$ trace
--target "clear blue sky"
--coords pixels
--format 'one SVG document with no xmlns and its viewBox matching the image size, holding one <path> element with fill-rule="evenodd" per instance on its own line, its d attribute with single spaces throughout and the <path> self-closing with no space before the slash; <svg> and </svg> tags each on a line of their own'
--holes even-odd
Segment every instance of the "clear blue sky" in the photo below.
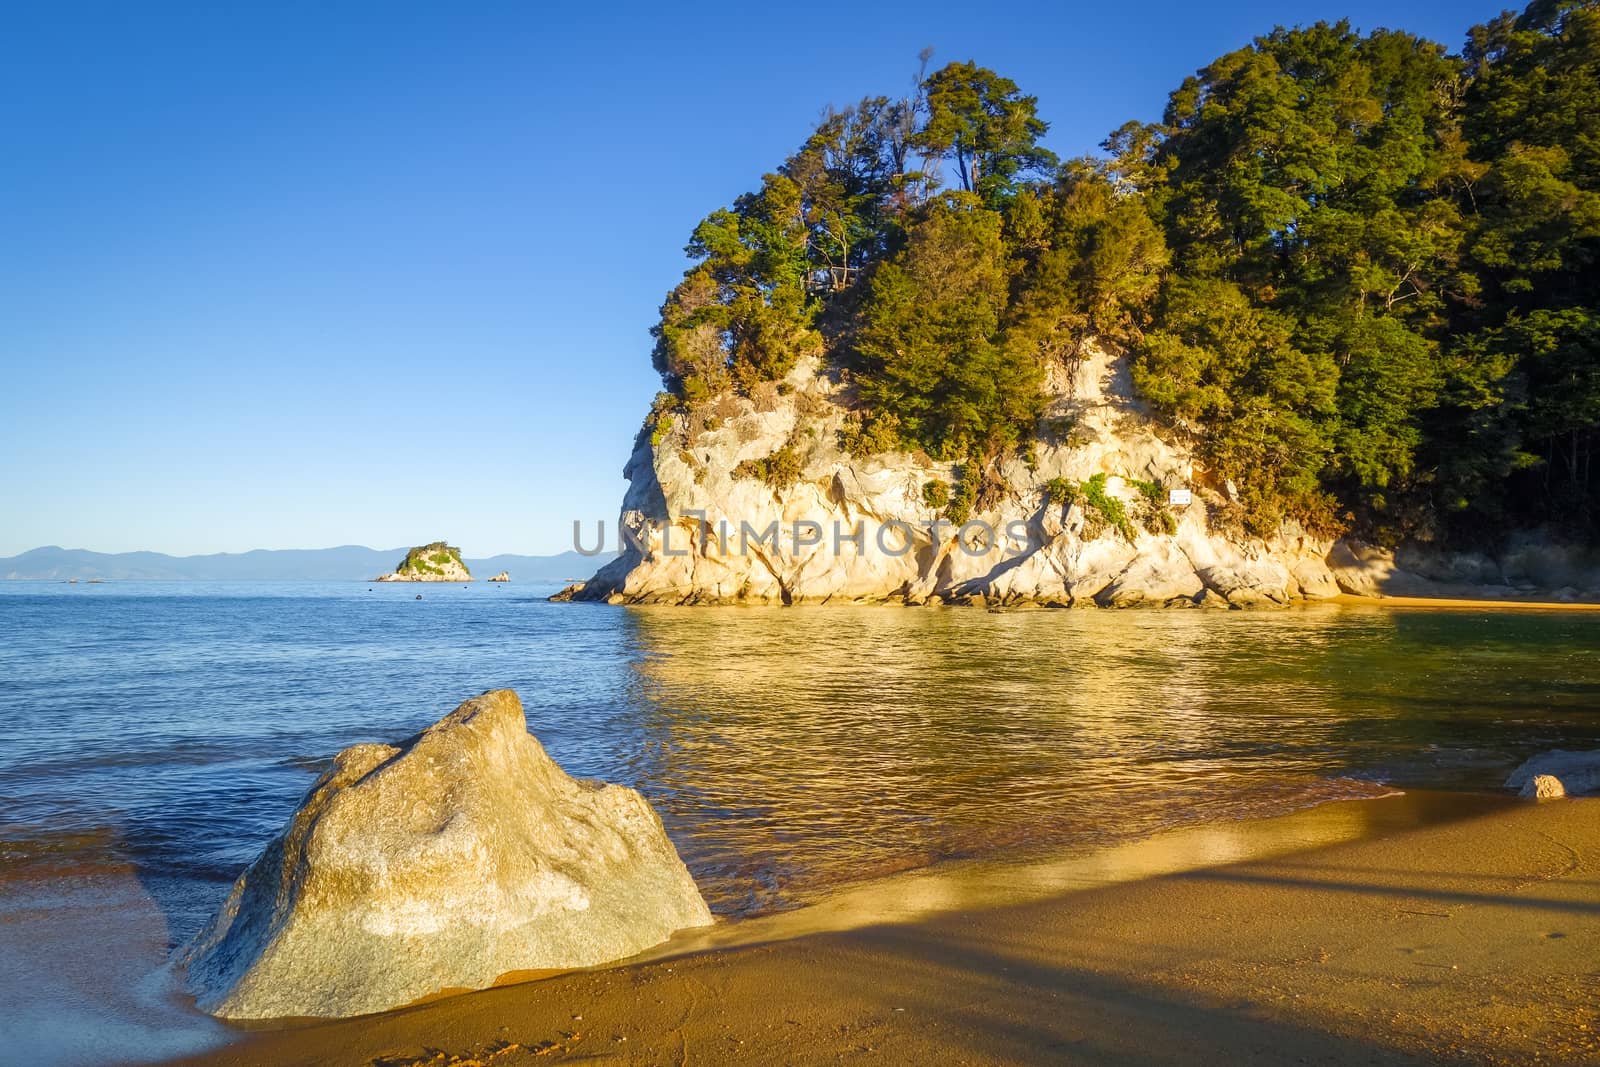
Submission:
<svg viewBox="0 0 1600 1067">
<path fill-rule="evenodd" d="M 1124 120 L 1158 118 L 1166 93 L 1197 66 L 1275 26 L 1348 16 L 1359 28 L 1402 27 L 1459 47 L 1466 29 L 1504 6 L 1491 0 L 1397 4 L 1351 0 L 1015 5 L 871 3 L 623 5 L 332 3 L 32 3 L 7 4 L 0 40 L 0 556 L 48 543 L 110 551 L 146 548 L 181 553 L 359 543 L 383 548 L 447 537 L 474 555 L 566 549 L 572 518 L 615 520 L 629 443 L 656 387 L 647 333 L 663 294 L 682 275 L 682 245 L 697 219 L 747 189 L 800 143 L 823 106 L 906 89 L 923 45 L 941 61 L 976 58 L 1038 95 L 1058 154 L 1084 154 Z"/>
</svg>

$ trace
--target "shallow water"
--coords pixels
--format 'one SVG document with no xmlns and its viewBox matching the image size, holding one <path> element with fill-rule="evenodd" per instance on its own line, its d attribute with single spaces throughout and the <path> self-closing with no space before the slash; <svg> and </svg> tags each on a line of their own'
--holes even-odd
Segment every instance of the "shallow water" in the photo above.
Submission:
<svg viewBox="0 0 1600 1067">
<path fill-rule="evenodd" d="M 869 879 L 950 859 L 1014 860 L 1110 846 L 1173 827 L 1279 814 L 1330 800 L 1414 788 L 1492 788 L 1526 754 L 1549 747 L 1600 747 L 1600 614 L 1319 607 L 1270 613 L 1039 611 L 892 608 L 680 609 L 548 604 L 549 587 L 254 583 L 122 583 L 94 585 L 0 584 L 0 1032 L 41 1062 L 83 1062 L 175 1051 L 217 1035 L 143 974 L 207 919 L 236 875 L 286 819 L 331 754 L 353 742 L 402 739 L 482 689 L 510 685 L 522 695 L 531 728 L 570 773 L 633 784 L 651 798 L 717 914 L 748 917 L 827 899 Z"/>
<path fill-rule="evenodd" d="M 1495 785 L 1522 755 L 1546 747 L 1600 743 L 1600 620 L 1588 614 L 1320 609 L 1267 613 L 811 609 L 634 609 L 545 603 L 545 588 L 288 583 L 125 583 L 100 585 L 0 584 L 0 797 L 0 858 L 9 866 L 122 858 L 139 869 L 179 940 L 197 929 L 232 879 L 280 825 L 333 751 L 358 741 L 400 739 L 485 687 L 514 686 L 523 697 L 531 728 L 569 772 L 636 785 L 655 803 L 716 911 L 735 915 L 784 908 L 849 882 L 936 860 L 1118 841 L 1182 823 L 1279 813 L 1329 798 L 1381 793 L 1369 783 L 1439 787 Z"/>
</svg>

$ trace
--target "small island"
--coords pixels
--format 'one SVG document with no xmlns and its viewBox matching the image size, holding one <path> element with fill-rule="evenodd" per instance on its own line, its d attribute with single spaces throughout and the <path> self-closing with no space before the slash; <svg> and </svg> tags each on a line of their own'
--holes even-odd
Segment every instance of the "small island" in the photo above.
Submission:
<svg viewBox="0 0 1600 1067">
<path fill-rule="evenodd" d="M 374 580 L 380 582 L 469 582 L 474 580 L 461 558 L 460 549 L 439 541 L 410 549 L 393 573 L 379 576 Z"/>
</svg>

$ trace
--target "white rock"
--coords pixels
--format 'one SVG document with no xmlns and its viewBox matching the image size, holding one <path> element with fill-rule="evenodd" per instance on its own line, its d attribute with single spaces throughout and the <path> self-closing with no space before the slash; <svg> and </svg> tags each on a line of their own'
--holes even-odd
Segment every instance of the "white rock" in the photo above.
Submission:
<svg viewBox="0 0 1600 1067">
<path fill-rule="evenodd" d="M 1388 550 L 1312 537 L 1288 524 L 1269 540 L 1211 526 L 1209 514 L 1231 486 L 1199 467 L 1186 440 L 1161 428 L 1134 394 L 1127 359 L 1091 342 L 1074 362 L 1048 368 L 1046 426 L 1064 427 L 1044 433 L 1026 463 L 1018 456 L 995 461 L 969 519 L 988 524 L 995 538 L 981 551 L 952 527 L 929 528 L 940 513 L 926 505 L 924 488 L 931 480 L 957 486 L 960 466 L 907 452 L 854 457 L 839 445 L 850 416 L 841 384 L 815 359 L 801 361 L 779 390 L 755 390 L 757 398 L 723 395 L 642 433 L 624 472 L 630 483 L 620 517 L 637 541 L 569 598 L 632 602 L 704 603 L 712 602 L 790 603 L 895 599 L 917 604 L 976 596 L 1003 603 L 1094 604 L 1206 603 L 1232 607 L 1276 607 L 1301 598 L 1424 592 L 1433 584 L 1399 567 Z M 1104 474 L 1106 495 L 1123 503 L 1135 530 L 1117 530 L 1083 505 L 1048 501 L 1048 486 L 1058 479 L 1080 484 Z M 786 449 L 799 460 L 799 480 L 780 489 L 734 472 L 742 462 L 762 460 Z M 1134 481 L 1192 490 L 1193 503 L 1152 516 Z M 897 551 L 904 538 L 889 530 L 887 543 L 875 535 L 889 522 L 916 527 L 911 551 Z M 822 543 L 795 545 L 795 523 L 814 523 Z M 778 544 L 751 539 L 776 529 Z M 850 537 L 864 523 L 864 544 Z"/>
<path fill-rule="evenodd" d="M 1101 606 L 1128 607 L 1145 605 L 1164 606 L 1179 604 L 1193 604 L 1205 586 L 1186 556 L 1174 545 L 1165 541 L 1136 557 L 1118 577 L 1094 598 Z"/>
<path fill-rule="evenodd" d="M 396 746 L 363 743 L 340 752 L 285 828 L 237 882 L 217 917 L 180 953 L 188 987 L 202 1009 L 226 1018 L 338 1017 L 390 1009 L 444 989 L 483 988 L 510 971 L 588 966 L 634 955 L 682 929 L 712 922 L 707 907 L 647 801 L 631 788 L 571 779 L 529 733 L 516 693 L 499 689 L 467 701 L 426 731 Z"/>
<path fill-rule="evenodd" d="M 1520 796 L 1536 799 L 1559 799 L 1566 797 L 1566 790 L 1561 780 L 1551 775 L 1545 774 L 1536 775 L 1521 789 Z"/>
<path fill-rule="evenodd" d="M 1552 750 L 1532 757 L 1511 773 L 1505 782 L 1508 788 L 1517 789 L 1523 797 L 1542 797 L 1573 796 L 1600 792 L 1600 751 L 1578 751 Z"/>
</svg>

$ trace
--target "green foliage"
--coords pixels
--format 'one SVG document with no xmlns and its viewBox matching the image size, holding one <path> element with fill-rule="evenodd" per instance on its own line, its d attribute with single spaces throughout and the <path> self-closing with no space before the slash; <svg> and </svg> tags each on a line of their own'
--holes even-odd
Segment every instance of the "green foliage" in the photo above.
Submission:
<svg viewBox="0 0 1600 1067">
<path fill-rule="evenodd" d="M 1177 519 L 1166 509 L 1167 493 L 1158 482 L 1135 479 L 1127 479 L 1128 484 L 1140 494 L 1135 516 L 1140 525 L 1150 532 L 1156 534 L 1174 534 L 1177 529 Z"/>
<path fill-rule="evenodd" d="M 444 575 L 444 566 L 453 563 L 466 569 L 460 558 L 460 550 L 441 541 L 410 549 L 394 573 L 403 576 L 430 575 L 435 576 Z"/>
<path fill-rule="evenodd" d="M 1072 368 L 1092 340 L 1128 355 L 1134 388 L 1157 415 L 1193 442 L 1204 480 L 1237 486 L 1236 520 L 1264 537 L 1290 519 L 1321 534 L 1355 526 L 1366 537 L 1474 537 L 1523 525 L 1556 524 L 1593 538 L 1600 520 L 1600 162 L 1600 0 L 1539 0 L 1471 30 L 1462 54 L 1396 29 L 1357 34 L 1345 21 L 1274 30 L 1206 65 L 1172 92 L 1159 123 L 1127 122 L 1105 141 L 1106 158 L 1058 162 L 1042 145 L 1038 101 L 997 72 L 964 61 L 934 71 L 906 98 L 873 97 L 827 114 L 793 155 L 749 193 L 702 221 L 687 248 L 694 263 L 662 307 L 654 361 L 679 406 L 743 391 L 761 403 L 799 360 L 820 352 L 855 400 L 839 443 L 855 455 L 916 449 L 964 467 L 947 507 L 952 519 L 979 505 L 982 475 L 1005 452 L 1033 457 L 1033 435 L 1067 446 L 1083 443 L 1070 421 L 1044 420 L 1046 376 Z M 1105 512 L 1078 486 L 1097 524 L 1167 530 L 1177 521 L 1148 495 L 1131 520 L 1100 485 Z M 654 416 L 652 440 L 671 429 L 669 406 Z"/>
<path fill-rule="evenodd" d="M 1155 408 L 1199 431 L 1199 453 L 1208 466 L 1238 481 L 1255 533 L 1271 533 L 1288 507 L 1298 516 L 1316 516 L 1323 507 L 1320 476 L 1328 467 L 1335 413 L 1336 363 L 1329 357 L 1318 358 L 1292 344 L 1292 325 L 1282 314 L 1256 306 L 1234 283 L 1216 280 L 1175 279 L 1168 286 L 1157 314 L 1163 328 L 1152 331 L 1131 365 L 1134 383 Z"/>
<path fill-rule="evenodd" d="M 901 444 L 898 418 L 891 412 L 856 413 L 849 417 L 838 432 L 840 447 L 853 456 L 862 457 L 900 450 Z"/>
<path fill-rule="evenodd" d="M 803 459 L 796 439 L 792 437 L 783 446 L 761 459 L 746 460 L 737 465 L 733 473 L 734 478 L 749 478 L 761 481 L 774 490 L 781 491 L 790 488 L 798 482 L 803 469 Z"/>
<path fill-rule="evenodd" d="M 978 498 L 982 477 L 981 469 L 978 463 L 969 460 L 957 469 L 957 482 L 945 510 L 946 517 L 958 526 L 966 523 Z"/>
<path fill-rule="evenodd" d="M 1106 493 L 1107 476 L 1103 471 L 1092 476 L 1081 488 L 1084 501 L 1088 507 L 1093 508 L 1110 527 L 1116 529 L 1131 544 L 1137 540 L 1137 531 L 1128 517 L 1122 501 Z"/>
<path fill-rule="evenodd" d="M 1127 479 L 1127 483 L 1138 492 L 1143 499 L 1151 505 L 1160 506 L 1165 503 L 1166 495 L 1162 487 L 1158 482 L 1133 479 Z"/>
<path fill-rule="evenodd" d="M 1065 478 L 1057 477 L 1048 481 L 1045 486 L 1045 494 L 1050 503 L 1059 506 L 1065 506 L 1073 504 L 1079 497 L 1081 490 L 1079 484 Z"/>
<path fill-rule="evenodd" d="M 931 509 L 943 509 L 950 501 L 950 485 L 942 480 L 935 479 L 925 482 L 922 488 L 922 498 L 925 505 Z"/>
<path fill-rule="evenodd" d="M 933 74 L 923 83 L 927 118 L 910 143 L 932 159 L 950 159 L 963 192 L 976 194 L 985 204 L 996 208 L 1015 190 L 1017 177 L 1026 171 L 1047 171 L 1055 162 L 1055 156 L 1037 143 L 1049 126 L 1037 116 L 1037 97 L 1023 95 L 1013 81 L 970 62 L 950 64 Z"/>
<path fill-rule="evenodd" d="M 1008 300 L 1008 269 L 1001 236 L 1002 218 L 967 194 L 956 194 L 931 202 L 911 226 L 904 249 L 872 273 L 854 342 L 860 397 L 870 410 L 892 413 L 898 419 L 901 438 L 945 460 L 1015 445 L 1042 412 L 1042 367 L 1003 342 L 1000 322 Z"/>
</svg>

